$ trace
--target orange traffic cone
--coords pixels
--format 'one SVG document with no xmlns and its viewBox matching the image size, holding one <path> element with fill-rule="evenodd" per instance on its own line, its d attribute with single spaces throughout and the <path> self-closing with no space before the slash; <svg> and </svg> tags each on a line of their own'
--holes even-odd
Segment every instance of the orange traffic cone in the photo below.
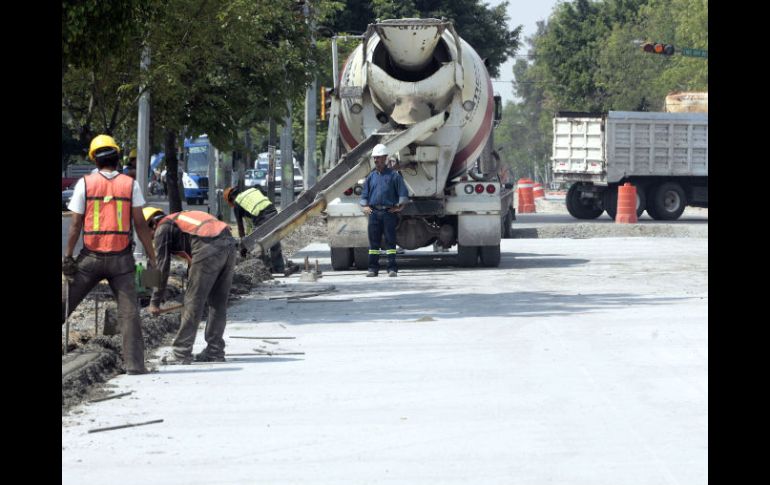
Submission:
<svg viewBox="0 0 770 485">
<path fill-rule="evenodd" d="M 530 179 L 519 179 L 518 184 L 518 213 L 535 213 L 536 209 L 534 201 L 532 186 L 533 184 Z"/>
<path fill-rule="evenodd" d="M 534 199 L 540 198 L 544 198 L 545 197 L 543 185 L 539 183 L 534 183 L 533 186 L 533 195 Z"/>
<path fill-rule="evenodd" d="M 618 192 L 617 211 L 615 221 L 617 223 L 637 223 L 636 204 L 637 206 L 636 188 L 631 183 L 627 182 L 622 186 L 618 187 Z"/>
</svg>

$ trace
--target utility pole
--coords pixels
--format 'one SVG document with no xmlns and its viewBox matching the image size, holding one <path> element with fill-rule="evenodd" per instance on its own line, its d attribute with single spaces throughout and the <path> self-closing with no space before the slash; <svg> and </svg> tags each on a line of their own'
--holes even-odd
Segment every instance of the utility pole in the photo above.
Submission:
<svg viewBox="0 0 770 485">
<path fill-rule="evenodd" d="M 294 197 L 293 186 L 293 166 L 292 121 L 292 105 L 291 100 L 287 100 L 287 115 L 284 120 L 281 138 L 281 172 L 282 176 L 281 189 L 281 211 L 285 208 L 292 202 Z"/>
<path fill-rule="evenodd" d="M 317 85 L 317 80 L 315 77 L 306 91 L 305 107 L 304 160 L 304 171 L 303 186 L 305 190 L 313 186 L 316 182 L 317 170 L 317 166 L 315 158 L 316 144 L 316 107 Z M 315 22 L 310 19 L 310 8 L 308 3 L 305 3 L 303 10 L 307 21 L 310 25 L 311 37 L 311 45 L 315 49 L 315 41 L 314 36 Z"/>
<path fill-rule="evenodd" d="M 150 153 L 149 140 L 150 94 L 143 83 L 140 87 L 140 97 L 138 103 L 138 121 L 137 144 L 137 164 L 136 179 L 145 198 L 147 197 L 147 179 Z M 149 47 L 145 45 L 142 52 L 140 63 L 140 69 L 142 74 L 146 74 L 149 68 L 150 62 L 150 52 Z M 144 259 L 146 255 L 144 253 L 144 248 L 139 239 L 138 234 L 134 230 L 134 253 L 135 259 Z"/>
<path fill-rule="evenodd" d="M 268 198 L 274 205 L 275 201 L 275 156 L 276 136 L 277 129 L 275 119 L 271 117 L 269 120 L 268 153 L 267 195 Z"/>
</svg>

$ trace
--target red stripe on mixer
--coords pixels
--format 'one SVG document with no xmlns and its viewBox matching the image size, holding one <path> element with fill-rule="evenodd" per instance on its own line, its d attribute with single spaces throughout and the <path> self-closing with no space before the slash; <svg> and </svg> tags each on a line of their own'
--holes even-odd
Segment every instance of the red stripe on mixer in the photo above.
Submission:
<svg viewBox="0 0 770 485">
<path fill-rule="evenodd" d="M 479 146 L 488 136 L 492 128 L 491 120 L 493 115 L 494 101 L 492 91 L 491 78 L 488 78 L 488 87 L 489 93 L 488 102 L 484 118 L 479 129 L 475 134 L 467 146 L 455 155 L 450 172 L 450 177 L 454 177 L 456 173 L 464 170 L 464 165 L 467 159 Z"/>
<path fill-rule="evenodd" d="M 351 150 L 359 144 L 359 143 L 352 134 L 349 129 L 341 113 L 340 112 L 339 118 L 338 116 L 340 132 L 346 145 L 348 145 Z"/>
</svg>

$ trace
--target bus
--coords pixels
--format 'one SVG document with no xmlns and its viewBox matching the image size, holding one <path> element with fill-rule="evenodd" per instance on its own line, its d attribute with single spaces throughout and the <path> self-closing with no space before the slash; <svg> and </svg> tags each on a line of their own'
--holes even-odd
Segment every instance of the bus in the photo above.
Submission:
<svg viewBox="0 0 770 485">
<path fill-rule="evenodd" d="M 188 205 L 196 204 L 201 205 L 208 199 L 209 179 L 209 172 L 213 169 L 217 155 L 217 150 L 209 142 L 207 135 L 202 135 L 194 139 L 185 139 L 184 144 L 184 170 L 182 176 L 182 180 L 184 191 L 184 196 Z"/>
</svg>

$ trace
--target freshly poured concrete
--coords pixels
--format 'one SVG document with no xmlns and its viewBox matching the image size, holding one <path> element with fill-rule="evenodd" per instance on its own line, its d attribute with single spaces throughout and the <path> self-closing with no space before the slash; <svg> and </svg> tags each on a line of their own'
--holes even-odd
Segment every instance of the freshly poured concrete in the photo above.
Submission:
<svg viewBox="0 0 770 485">
<path fill-rule="evenodd" d="M 319 258 L 325 276 L 307 288 L 334 286 L 336 291 L 297 301 L 263 299 L 274 292 L 251 296 L 230 307 L 226 336 L 228 363 L 160 366 L 158 373 L 114 378 L 114 393 L 134 391 L 130 396 L 81 406 L 62 420 L 62 484 L 544 484 L 707 484 L 708 436 L 708 239 L 633 238 L 504 240 L 500 268 L 458 269 L 432 260 L 432 252 L 405 259 L 398 278 L 366 278 L 359 271 L 333 272 L 328 266 L 328 251 L 323 244 L 310 245 L 293 259 Z M 87 430 L 157 419 L 163 423 L 89 434 Z M 237 340 L 228 336 L 294 336 L 295 340 Z M 254 348 L 277 352 L 306 352 L 302 355 L 254 356 Z M 300 288 L 297 275 L 281 281 L 292 289 Z M 434 255 L 445 262 L 453 261 L 453 252 Z M 201 326 L 195 350 L 204 346 Z"/>
</svg>

